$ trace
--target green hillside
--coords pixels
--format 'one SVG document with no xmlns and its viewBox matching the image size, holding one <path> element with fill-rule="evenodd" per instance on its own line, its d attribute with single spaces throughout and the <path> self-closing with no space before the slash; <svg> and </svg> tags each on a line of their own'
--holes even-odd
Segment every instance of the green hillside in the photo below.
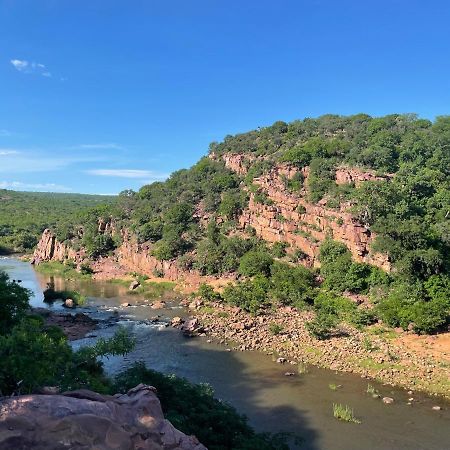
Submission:
<svg viewBox="0 0 450 450">
<path fill-rule="evenodd" d="M 80 210 L 105 204 L 112 204 L 115 197 L 111 196 L 57 193 L 21 192 L 6 190 L 0 190 L 0 251 L 6 252 L 19 251 L 29 251 L 35 246 L 40 235 L 45 228 L 54 228 L 68 222 L 76 222 L 76 215 Z"/>
<path fill-rule="evenodd" d="M 450 117 L 440 117 L 433 122 L 410 115 L 392 115 L 376 118 L 360 114 L 348 117 L 331 115 L 289 123 L 277 122 L 272 126 L 225 138 L 223 142 L 210 144 L 211 158 L 205 157 L 190 169 L 177 171 L 167 180 L 142 187 L 139 192 L 127 191 L 122 193 L 113 207 L 102 211 L 104 218 L 111 217 L 134 232 L 140 242 L 149 242 L 151 253 L 160 260 L 176 259 L 180 267 L 197 269 L 203 274 L 219 275 L 228 272 L 239 272 L 244 279 L 224 292 L 225 300 L 253 312 L 281 303 L 304 307 L 314 306 L 319 313 L 317 327 L 319 335 L 321 325 L 334 323 L 339 311 L 346 311 L 361 323 L 370 323 L 378 318 L 393 326 L 412 327 L 420 333 L 444 328 L 449 321 L 450 187 Z M 306 192 L 306 199 L 313 204 L 325 198 L 329 209 L 338 208 L 344 202 L 351 204 L 354 218 L 378 234 L 372 248 L 389 256 L 393 269 L 389 275 L 376 268 L 352 260 L 350 252 L 343 244 L 327 239 L 322 243 L 320 255 L 322 284 L 318 287 L 310 270 L 292 266 L 304 257 L 298 249 L 286 249 L 281 242 L 272 246 L 255 237 L 251 229 L 236 233 L 236 220 L 248 203 L 249 193 L 253 193 L 255 201 L 268 205 L 274 202 L 252 181 L 279 163 L 288 163 L 298 168 L 310 167 L 307 182 L 300 176 L 286 180 L 286 187 L 294 192 Z M 60 239 L 72 239 L 74 245 L 83 245 L 93 257 L 112 250 L 118 241 L 97 232 L 97 216 L 91 215 L 89 220 L 84 220 L 85 232 L 81 239 L 74 230 L 55 226 Z M 366 181 L 359 186 L 352 184 L 337 185 L 335 181 L 336 168 L 343 165 L 370 170 L 380 175 L 389 174 L 389 180 Z M 340 295 L 345 292 L 368 295 L 375 309 L 355 315 L 353 306 L 343 304 Z M 247 157 L 248 173 L 242 178 L 226 168 L 221 158 L 225 154 L 242 154 Z"/>
</svg>

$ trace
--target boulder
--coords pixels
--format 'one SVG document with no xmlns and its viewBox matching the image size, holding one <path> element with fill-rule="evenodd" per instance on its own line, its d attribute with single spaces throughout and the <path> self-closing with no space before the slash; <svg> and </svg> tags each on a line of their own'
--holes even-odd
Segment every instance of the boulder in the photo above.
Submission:
<svg viewBox="0 0 450 450">
<path fill-rule="evenodd" d="M 74 300 L 70 298 L 69 298 L 65 300 L 63 306 L 67 308 L 74 308 L 76 306 Z"/>
<path fill-rule="evenodd" d="M 151 308 L 154 309 L 162 309 L 166 307 L 166 303 L 163 301 L 156 301 L 152 303 Z"/>
<path fill-rule="evenodd" d="M 181 327 L 181 330 L 185 336 L 191 336 L 201 331 L 202 331 L 202 327 L 201 327 L 198 319 L 194 317 L 195 318 L 190 318 L 185 321 Z"/>
<path fill-rule="evenodd" d="M 138 280 L 134 280 L 130 283 L 129 288 L 130 291 L 137 289 L 140 286 L 140 282 Z"/>
<path fill-rule="evenodd" d="M 193 436 L 188 436 L 178 430 L 168 421 L 164 419 L 160 403 L 153 387 L 141 384 L 124 394 L 117 394 L 113 396 L 101 395 L 91 391 L 83 390 L 52 395 L 27 395 L 3 399 L 0 411 L 0 449 L 8 450 L 19 449 L 50 450 L 79 449 L 94 449 L 111 450 L 115 449 L 144 450 L 170 449 L 175 450 L 208 450 Z"/>
<path fill-rule="evenodd" d="M 171 321 L 171 325 L 174 327 L 178 327 L 179 326 L 183 323 L 183 319 L 181 317 L 175 316 L 177 317 L 173 317 Z"/>
</svg>

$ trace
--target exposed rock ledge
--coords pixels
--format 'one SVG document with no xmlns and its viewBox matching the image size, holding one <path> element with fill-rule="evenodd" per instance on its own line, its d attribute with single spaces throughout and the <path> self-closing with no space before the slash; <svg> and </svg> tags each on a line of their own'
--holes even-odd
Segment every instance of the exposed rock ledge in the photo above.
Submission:
<svg viewBox="0 0 450 450">
<path fill-rule="evenodd" d="M 104 396 L 88 390 L 82 390 L 65 393 L 61 395 L 27 395 L 3 399 L 0 403 L 0 450 L 9 450 L 32 449 L 37 450 L 84 450 L 91 449 L 108 450 L 112 449 L 121 450 L 207 450 L 195 437 L 186 435 L 175 428 L 169 421 L 165 420 L 154 388 L 140 384 L 124 395 Z"/>
</svg>

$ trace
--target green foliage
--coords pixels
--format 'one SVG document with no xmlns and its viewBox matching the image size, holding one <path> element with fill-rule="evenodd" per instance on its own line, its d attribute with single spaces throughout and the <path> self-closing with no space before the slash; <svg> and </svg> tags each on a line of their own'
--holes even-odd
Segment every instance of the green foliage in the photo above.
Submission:
<svg viewBox="0 0 450 450">
<path fill-rule="evenodd" d="M 272 246 L 271 251 L 272 255 L 276 258 L 282 258 L 287 255 L 286 254 L 286 248 L 290 245 L 284 242 L 275 242 Z"/>
<path fill-rule="evenodd" d="M 315 296 L 314 277 L 311 271 L 302 266 L 294 267 L 290 265 L 281 263 L 274 263 L 271 267 L 271 280 L 270 296 L 275 302 L 285 305 L 294 305 L 298 307 L 303 307 L 307 304 L 311 304 Z"/>
<path fill-rule="evenodd" d="M 267 294 L 270 286 L 269 280 L 265 277 L 261 275 L 256 275 L 254 278 L 238 283 L 234 285 L 230 284 L 224 288 L 223 295 L 224 301 L 230 304 L 238 306 L 247 311 L 253 314 L 258 313 L 261 308 L 267 307 L 269 303 Z"/>
<path fill-rule="evenodd" d="M 9 251 L 29 251 L 33 249 L 44 229 L 49 228 L 61 230 L 59 237 L 63 240 L 72 236 L 72 228 L 66 224 L 78 223 L 77 216 L 80 210 L 103 204 L 113 204 L 115 197 L 95 195 L 27 192 L 18 192 L 0 189 L 0 246 L 4 248 L 4 252 Z"/>
<path fill-rule="evenodd" d="M 248 424 L 246 418 L 238 414 L 234 408 L 226 403 L 214 398 L 212 389 L 206 384 L 192 384 L 185 379 L 171 375 L 166 375 L 147 368 L 143 363 L 137 363 L 116 377 L 113 392 L 125 392 L 140 383 L 144 383 L 156 387 L 165 417 L 177 428 L 188 435 L 194 435 L 211 450 L 222 450 L 226 449 L 247 450 L 253 449 L 270 450 L 288 450 L 288 446 L 279 436 L 256 434 Z"/>
<path fill-rule="evenodd" d="M 400 283 L 394 286 L 392 290 L 383 298 L 379 302 L 377 306 L 377 311 L 384 322 L 391 326 L 400 326 L 405 329 L 411 325 L 414 330 L 419 333 L 430 333 L 437 330 L 450 322 L 450 283 L 447 277 L 434 275 L 425 283 L 416 282 L 414 285 L 404 283 Z"/>
<path fill-rule="evenodd" d="M 29 308 L 28 300 L 29 298 L 30 292 L 17 283 L 11 281 L 6 273 L 0 271 L 0 334 L 6 334 L 13 326 L 17 324 Z"/>
<path fill-rule="evenodd" d="M 0 361 L 0 395 L 10 395 L 14 393 L 30 393 L 45 385 L 58 386 L 63 390 L 75 389 L 86 387 L 105 393 L 109 384 L 108 380 L 104 377 L 101 364 L 96 358 L 103 356 L 123 354 L 129 352 L 135 343 L 122 328 L 111 340 L 99 339 L 93 347 L 83 347 L 76 351 L 73 350 L 59 327 L 45 327 L 44 320 L 39 316 L 26 315 L 30 293 L 16 283 L 10 281 L 7 275 L 0 273 L 0 279 Z"/>
<path fill-rule="evenodd" d="M 273 263 L 273 259 L 267 252 L 259 250 L 253 250 L 244 254 L 240 260 L 239 265 L 239 273 L 245 276 L 252 277 L 250 276 L 260 275 L 269 276 L 270 274 L 271 267 Z"/>
<path fill-rule="evenodd" d="M 344 421 L 349 422 L 360 424 L 362 422 L 355 418 L 354 413 L 352 408 L 351 408 L 347 405 L 337 404 L 333 404 L 333 415 L 336 419 Z"/>
<path fill-rule="evenodd" d="M 214 291 L 213 287 L 205 283 L 201 283 L 199 287 L 197 294 L 201 299 L 208 301 L 216 301 L 221 300 L 221 295 L 215 291 Z"/>
<path fill-rule="evenodd" d="M 306 327 L 311 336 L 321 340 L 327 339 L 331 334 L 338 322 L 336 314 L 319 310 L 314 318 L 310 321 L 306 323 Z"/>
<path fill-rule="evenodd" d="M 282 326 L 279 324 L 273 322 L 269 324 L 269 330 L 272 335 L 279 335 L 283 330 L 283 326 Z"/>
</svg>

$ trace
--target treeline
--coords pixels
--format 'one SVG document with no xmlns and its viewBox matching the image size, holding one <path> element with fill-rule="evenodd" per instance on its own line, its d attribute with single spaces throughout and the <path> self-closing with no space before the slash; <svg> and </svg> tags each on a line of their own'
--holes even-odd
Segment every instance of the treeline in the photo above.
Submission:
<svg viewBox="0 0 450 450">
<path fill-rule="evenodd" d="M 45 228 L 63 227 L 65 223 L 69 222 L 73 223 L 77 221 L 77 214 L 83 209 L 113 202 L 114 197 L 109 196 L 56 193 L 21 192 L 6 190 L 0 190 L 0 253 L 19 252 L 26 252 L 34 248 L 41 234 Z"/>
</svg>

